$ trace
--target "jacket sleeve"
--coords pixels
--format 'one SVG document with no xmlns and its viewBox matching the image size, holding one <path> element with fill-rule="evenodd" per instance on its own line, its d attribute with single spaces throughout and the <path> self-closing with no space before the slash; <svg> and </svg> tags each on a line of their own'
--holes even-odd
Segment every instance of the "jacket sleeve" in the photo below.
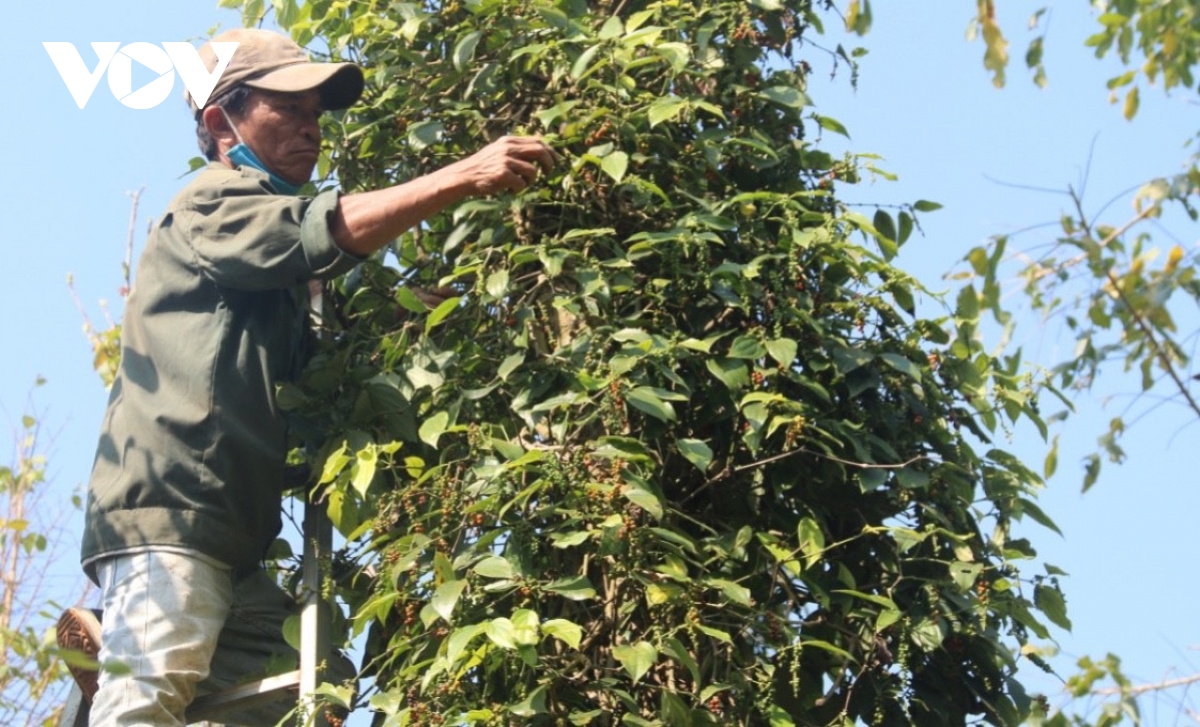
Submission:
<svg viewBox="0 0 1200 727">
<path fill-rule="evenodd" d="M 316 278 L 331 278 L 346 272 L 362 260 L 340 249 L 332 237 L 331 222 L 340 193 L 330 190 L 311 198 L 273 194 L 265 180 L 231 171 L 221 174 L 219 183 L 204 186 L 180 216 L 185 228 L 185 236 L 203 273 L 220 286 L 246 290 L 262 290 L 288 287 Z"/>
</svg>

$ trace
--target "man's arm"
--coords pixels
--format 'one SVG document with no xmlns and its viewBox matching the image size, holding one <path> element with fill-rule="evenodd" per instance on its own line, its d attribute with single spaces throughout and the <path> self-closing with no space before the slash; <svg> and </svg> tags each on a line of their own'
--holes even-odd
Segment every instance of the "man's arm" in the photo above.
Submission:
<svg viewBox="0 0 1200 727">
<path fill-rule="evenodd" d="M 346 195 L 340 198 L 332 220 L 331 229 L 336 244 L 346 252 L 362 257 L 369 255 L 393 240 L 403 232 L 463 199 L 506 191 L 518 192 L 536 180 L 539 171 L 550 172 L 555 153 L 537 137 L 503 137 L 473 155 L 434 172 L 399 185 L 375 191 Z"/>
</svg>

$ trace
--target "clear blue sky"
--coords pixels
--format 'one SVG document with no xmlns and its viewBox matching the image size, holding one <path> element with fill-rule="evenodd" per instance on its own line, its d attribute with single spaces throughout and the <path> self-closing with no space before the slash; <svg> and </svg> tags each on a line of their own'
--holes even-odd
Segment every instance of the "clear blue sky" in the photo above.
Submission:
<svg viewBox="0 0 1200 727">
<path fill-rule="evenodd" d="M 1176 171 L 1191 151 L 1182 146 L 1200 127 L 1194 96 L 1143 91 L 1141 114 L 1130 124 L 1107 102 L 1104 84 L 1114 67 L 1094 60 L 1081 43 L 1092 28 L 1085 0 L 1065 0 L 1053 7 L 1046 59 L 1051 86 L 1041 91 L 1028 82 L 1020 62 L 1028 3 L 1001 0 L 1001 19 L 1015 42 L 1008 89 L 994 90 L 981 64 L 982 46 L 963 39 L 975 2 L 877 2 L 874 30 L 861 41 L 832 32 L 825 42 L 868 46 L 857 91 L 846 88 L 844 72 L 829 85 L 830 57 L 814 49 L 804 54 L 816 71 L 810 92 L 820 111 L 845 123 L 853 139 L 833 146 L 879 154 L 900 180 L 844 190 L 858 199 L 887 203 L 937 200 L 945 209 L 922 217 L 925 235 L 908 242 L 900 261 L 932 289 L 948 289 L 942 278 L 971 247 L 995 235 L 1058 219 L 1067 202 L 1061 197 L 1003 186 L 987 179 L 1051 188 L 1080 187 L 1093 145 L 1086 203 L 1094 211 L 1133 184 Z M 6 111 L 0 118 L 6 167 L 0 211 L 6 224 L 0 336 L 9 343 L 0 384 L 0 426 L 15 427 L 35 377 L 49 380 L 35 395 L 39 414 L 54 432 L 50 473 L 64 503 L 72 489 L 85 484 L 105 399 L 65 280 L 70 273 L 94 321 L 104 321 L 96 301 L 107 299 L 117 310 L 131 191 L 144 188 L 136 241 L 182 183 L 180 177 L 197 151 L 179 80 L 171 98 L 155 109 L 136 111 L 117 103 L 103 80 L 84 110 L 77 108 L 41 45 L 42 41 L 73 41 L 91 64 L 90 42 L 196 40 L 215 24 L 237 25 L 236 14 L 215 8 L 215 0 L 65 2 L 51 4 L 22 2 L 9 7 L 0 37 L 10 60 L 0 80 Z M 1131 460 L 1121 468 L 1109 466 L 1095 490 L 1081 497 L 1075 465 L 1120 401 L 1104 409 L 1082 402 L 1082 414 L 1064 430 L 1060 470 L 1042 499 L 1042 506 L 1062 527 L 1065 538 L 1034 526 L 1028 532 L 1044 559 L 1071 573 L 1065 584 L 1074 631 L 1059 638 L 1066 655 L 1121 654 L 1131 677 L 1147 681 L 1200 670 L 1200 623 L 1195 617 L 1195 513 L 1200 510 L 1200 494 L 1187 453 L 1199 430 L 1184 419 L 1157 416 L 1133 430 L 1126 441 Z M 1060 355 L 1061 330 L 1029 326 L 1026 351 L 1037 358 Z M 1196 227 L 1176 221 L 1156 233 L 1158 244 L 1195 250 Z M 1017 429 L 1008 445 L 1039 468 L 1044 450 L 1029 431 Z M 1131 208 L 1124 198 L 1113 206 L 1110 221 L 1123 221 Z M 1050 233 L 1030 232 L 1016 238 L 1016 244 L 1037 245 Z M 1130 392 L 1134 385 L 1115 379 L 1104 383 L 1112 393 Z M 1054 684 L 1025 669 L 1032 683 L 1054 694 Z M 61 566 L 72 574 L 74 544 Z M 1070 659 L 1055 662 L 1070 674 Z"/>
</svg>

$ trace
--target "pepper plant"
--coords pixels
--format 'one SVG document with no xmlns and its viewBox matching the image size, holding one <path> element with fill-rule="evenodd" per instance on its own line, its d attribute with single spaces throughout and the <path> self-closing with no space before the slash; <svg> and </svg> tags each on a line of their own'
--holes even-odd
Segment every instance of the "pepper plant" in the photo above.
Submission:
<svg viewBox="0 0 1200 727">
<path fill-rule="evenodd" d="M 1029 542 L 1009 535 L 1012 523 L 1026 516 L 1053 527 L 1034 502 L 1041 477 L 992 442 L 1018 419 L 1042 426 L 1018 358 L 992 359 L 978 340 L 979 295 L 969 290 L 936 319 L 917 316 L 916 302 L 935 298 L 891 261 L 934 202 L 871 210 L 840 203 L 838 188 L 875 174 L 870 156 L 834 156 L 822 148 L 823 136 L 847 132 L 835 118 L 816 112 L 810 95 L 832 68 L 850 82 L 855 60 L 823 27 L 843 22 L 831 3 L 802 0 L 278 1 L 273 19 L 303 45 L 364 66 L 368 87 L 361 104 L 326 121 L 329 149 L 320 169 L 347 191 L 371 189 L 422 175 L 506 133 L 541 134 L 561 157 L 556 170 L 522 193 L 468 201 L 420 226 L 336 285 L 324 345 L 299 383 L 279 391 L 332 518 L 348 544 L 331 569 L 331 586 L 348 609 L 347 633 L 366 641 L 370 704 L 385 724 L 765 725 L 1018 723 L 1032 707 L 1015 675 L 1026 638 L 1049 636 L 1043 620 L 1068 625 L 1055 574 L 1017 571 L 1036 554 Z M 429 310 L 412 290 L 449 286 L 456 294 Z M 261 22 L 263 2 L 243 3 L 247 23 Z"/>
</svg>

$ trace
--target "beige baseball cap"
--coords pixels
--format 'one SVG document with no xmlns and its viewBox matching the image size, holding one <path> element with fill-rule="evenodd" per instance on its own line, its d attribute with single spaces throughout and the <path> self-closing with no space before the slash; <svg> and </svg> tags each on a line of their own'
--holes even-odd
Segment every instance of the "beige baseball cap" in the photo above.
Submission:
<svg viewBox="0 0 1200 727">
<path fill-rule="evenodd" d="M 321 63 L 311 61 L 305 51 L 288 37 L 276 32 L 253 28 L 228 30 L 216 36 L 199 50 L 200 58 L 210 73 L 217 67 L 218 57 L 212 46 L 214 42 L 233 42 L 239 44 L 208 98 L 216 100 L 239 84 L 262 90 L 287 93 L 296 93 L 318 90 L 324 109 L 343 109 L 357 101 L 365 87 L 362 68 L 352 63 Z M 200 110 L 190 94 L 184 93 L 194 114 Z"/>
</svg>

